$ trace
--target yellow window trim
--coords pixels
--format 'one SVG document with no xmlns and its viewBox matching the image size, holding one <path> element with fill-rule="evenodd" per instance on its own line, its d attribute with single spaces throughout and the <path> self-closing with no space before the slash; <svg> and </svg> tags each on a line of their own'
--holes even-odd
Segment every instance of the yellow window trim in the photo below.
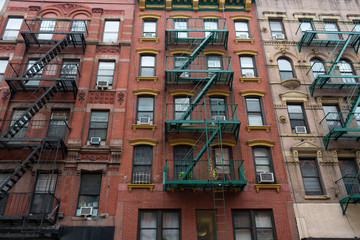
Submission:
<svg viewBox="0 0 360 240">
<path fill-rule="evenodd" d="M 173 140 L 169 140 L 170 144 L 170 146 L 184 145 L 195 146 L 196 142 L 195 140 L 191 139 L 175 139 Z"/>
<path fill-rule="evenodd" d="M 193 96 L 195 94 L 191 91 L 193 90 L 185 89 L 179 89 L 175 90 L 170 90 L 170 95 L 175 96 L 184 95 L 188 96 L 187 95 Z"/>
<path fill-rule="evenodd" d="M 152 191 L 153 193 L 153 191 L 155 184 L 128 184 L 128 191 L 130 192 L 134 189 L 149 189 L 151 193 Z"/>
<path fill-rule="evenodd" d="M 239 79 L 241 83 L 248 82 L 256 82 L 260 83 L 261 81 L 261 77 L 240 77 Z"/>
<path fill-rule="evenodd" d="M 245 8 L 247 12 L 250 12 L 251 10 L 251 2 L 253 1 L 249 0 L 245 0 Z"/>
<path fill-rule="evenodd" d="M 159 94 L 159 90 L 151 89 L 140 89 L 136 90 L 133 90 L 134 95 L 150 95 L 157 96 Z"/>
<path fill-rule="evenodd" d="M 262 139 L 258 139 L 256 140 L 249 140 L 245 143 L 250 147 L 255 146 L 264 146 L 273 147 L 274 145 L 274 141 L 270 140 Z"/>
<path fill-rule="evenodd" d="M 135 130 L 140 129 L 152 130 L 154 132 L 156 128 L 156 125 L 142 124 L 134 124 L 132 125 L 133 131 L 137 131 Z"/>
<path fill-rule="evenodd" d="M 191 54 L 192 52 L 191 50 L 187 49 L 173 49 L 171 50 L 170 51 L 170 52 L 172 55 L 177 54 Z"/>
<path fill-rule="evenodd" d="M 205 55 L 215 54 L 218 55 L 224 55 L 226 51 L 225 50 L 215 49 L 207 49 L 209 50 L 204 50 L 203 53 Z"/>
<path fill-rule="evenodd" d="M 266 130 L 264 131 L 269 132 L 270 128 L 270 125 L 258 126 L 247 125 L 246 128 L 249 133 L 251 130 Z"/>
<path fill-rule="evenodd" d="M 256 190 L 257 194 L 258 193 L 260 189 L 275 189 L 279 194 L 280 188 L 281 185 L 279 184 L 255 184 L 254 186 Z"/>
<path fill-rule="evenodd" d="M 240 91 L 240 94 L 243 96 L 261 96 L 261 97 L 265 95 L 265 92 L 264 91 L 256 90 L 243 90 L 245 91 Z"/>
<path fill-rule="evenodd" d="M 234 41 L 237 45 L 237 43 L 241 43 L 245 42 L 253 44 L 254 42 L 254 38 L 244 39 L 235 38 Z"/>
<path fill-rule="evenodd" d="M 179 14 L 172 14 L 168 17 L 173 18 L 192 18 L 192 16 L 191 15 Z"/>
<path fill-rule="evenodd" d="M 251 55 L 256 56 L 258 53 L 258 51 L 254 50 L 246 49 L 242 49 L 244 50 L 234 50 L 234 53 L 238 55 Z"/>
<path fill-rule="evenodd" d="M 137 76 L 136 79 L 137 82 L 142 81 L 152 81 L 157 82 L 158 78 L 157 76 L 149 77 L 141 76 Z"/>
<path fill-rule="evenodd" d="M 159 54 L 160 52 L 160 50 L 152 48 L 144 48 L 140 49 L 136 49 L 136 52 L 140 54 Z"/>
<path fill-rule="evenodd" d="M 209 90 L 206 94 L 206 96 L 213 96 L 215 95 L 224 96 L 228 97 L 230 95 L 230 91 L 226 90 L 217 90 L 213 89 L 215 90 Z"/>
<path fill-rule="evenodd" d="M 202 15 L 200 16 L 199 17 L 199 18 L 206 19 L 219 19 L 222 17 L 218 15 Z"/>
<path fill-rule="evenodd" d="M 143 138 L 140 138 L 136 139 L 131 139 L 129 140 L 130 144 L 130 145 L 134 146 L 135 145 L 147 145 L 156 146 L 158 142 L 157 140 Z"/>
<path fill-rule="evenodd" d="M 246 15 L 234 15 L 229 17 L 231 18 L 229 19 L 236 20 L 249 20 L 253 17 L 252 16 Z"/>
<path fill-rule="evenodd" d="M 139 39 L 140 43 L 145 42 L 154 42 L 158 43 L 159 41 L 159 37 L 140 37 Z"/>
<path fill-rule="evenodd" d="M 236 141 L 228 139 L 222 139 L 222 140 L 220 143 L 217 139 L 217 141 L 213 141 L 210 146 L 212 147 L 220 145 L 234 147 L 236 145 Z"/>
<path fill-rule="evenodd" d="M 161 17 L 161 15 L 159 14 L 139 14 L 139 17 L 142 18 L 147 18 L 156 19 L 160 19 Z"/>
</svg>

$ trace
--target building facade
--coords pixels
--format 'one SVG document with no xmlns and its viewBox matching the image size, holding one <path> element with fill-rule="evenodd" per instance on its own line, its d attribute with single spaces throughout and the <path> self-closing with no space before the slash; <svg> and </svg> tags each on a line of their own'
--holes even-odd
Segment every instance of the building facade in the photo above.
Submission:
<svg viewBox="0 0 360 240">
<path fill-rule="evenodd" d="M 359 205 L 354 203 L 359 202 L 360 121 L 358 65 L 359 59 L 359 5 L 357 1 L 264 1 L 256 0 L 258 20 L 266 59 L 266 64 L 278 126 L 281 144 L 291 191 L 300 239 L 351 239 L 358 238 L 360 233 Z"/>
</svg>

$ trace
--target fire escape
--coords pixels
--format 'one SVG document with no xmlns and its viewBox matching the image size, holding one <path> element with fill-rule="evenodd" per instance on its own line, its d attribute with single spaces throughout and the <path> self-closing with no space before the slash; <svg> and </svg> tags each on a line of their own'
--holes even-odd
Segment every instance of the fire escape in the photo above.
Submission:
<svg viewBox="0 0 360 240">
<path fill-rule="evenodd" d="M 344 104 L 338 112 L 328 112 L 325 117 L 319 122 L 327 132 L 323 139 L 324 146 L 327 150 L 331 140 L 338 142 L 344 140 L 356 141 L 357 146 L 359 145 L 360 135 L 360 127 L 359 122 L 360 112 L 358 112 L 360 100 L 360 75 L 357 75 L 354 70 L 359 70 L 359 63 L 348 63 L 342 59 L 344 52 L 349 48 L 353 48 L 357 54 L 360 46 L 360 26 L 358 22 L 325 20 L 323 21 L 302 21 L 297 32 L 301 34 L 301 38 L 298 44 L 299 51 L 305 46 L 315 46 L 332 47 L 333 51 L 329 59 L 334 56 L 335 61 L 322 63 L 316 62 L 312 63 L 311 68 L 308 73 L 312 71 L 314 78 L 310 88 L 310 92 L 313 97 L 316 91 L 317 96 L 328 96 L 331 92 L 334 96 L 340 94 L 345 97 Z M 340 204 L 344 215 L 349 203 L 355 203 L 360 202 L 359 174 L 352 176 L 345 176 L 336 182 L 339 187 L 341 199 Z"/>
<path fill-rule="evenodd" d="M 39 60 L 31 60 L 27 63 L 10 63 L 11 69 L 5 77 L 5 80 L 9 86 L 12 98 L 21 97 L 27 97 L 22 109 L 0 122 L 1 131 L 0 146 L 3 154 L 1 160 L 8 159 L 15 170 L 8 172 L 8 176 L 0 181 L 0 221 L 1 227 L 0 236 L 11 237 L 7 234 L 22 234 L 15 236 L 50 237 L 59 235 L 59 226 L 55 226 L 60 205 L 60 201 L 50 189 L 51 184 L 47 181 L 45 189 L 35 194 L 35 181 L 31 183 L 31 189 L 20 193 L 15 186 L 27 172 L 32 171 L 36 172 L 45 165 L 51 179 L 55 173 L 55 169 L 57 161 L 66 157 L 67 149 L 65 140 L 71 129 L 66 119 L 53 118 L 49 120 L 43 120 L 35 115 L 60 92 L 69 93 L 76 99 L 78 89 L 77 85 L 80 77 L 77 62 L 69 62 L 61 64 L 55 63 L 57 56 L 67 49 L 75 49 L 80 47 L 84 51 L 86 46 L 85 37 L 87 30 L 85 21 L 57 20 L 48 19 L 44 20 L 38 19 L 29 19 L 24 21 L 21 32 L 27 52 L 45 53 Z"/>
<path fill-rule="evenodd" d="M 217 45 L 227 48 L 228 34 L 225 19 L 216 19 L 218 29 L 204 30 L 204 19 L 167 19 L 166 38 L 166 46 L 175 45 L 185 46 L 190 54 L 178 56 L 166 56 L 165 89 L 178 86 L 191 90 L 188 96 L 184 97 L 182 102 L 168 103 L 166 107 L 166 120 L 165 124 L 166 138 L 170 136 L 183 137 L 190 133 L 198 137 L 193 147 L 184 155 L 183 159 L 166 160 L 163 175 L 163 183 L 164 189 L 182 189 L 186 188 L 197 189 L 204 189 L 209 188 L 213 190 L 213 199 L 217 239 L 227 239 L 225 197 L 225 190 L 233 188 L 242 190 L 247 184 L 244 173 L 242 160 L 227 159 L 223 154 L 223 136 L 232 136 L 236 142 L 238 138 L 240 126 L 236 104 L 228 104 L 205 97 L 210 88 L 218 85 L 231 90 L 234 72 L 231 68 L 230 57 L 216 56 L 215 63 L 211 63 L 211 56 L 199 56 L 208 45 Z M 213 157 L 211 147 L 214 143 L 218 145 L 219 152 L 217 157 Z"/>
</svg>

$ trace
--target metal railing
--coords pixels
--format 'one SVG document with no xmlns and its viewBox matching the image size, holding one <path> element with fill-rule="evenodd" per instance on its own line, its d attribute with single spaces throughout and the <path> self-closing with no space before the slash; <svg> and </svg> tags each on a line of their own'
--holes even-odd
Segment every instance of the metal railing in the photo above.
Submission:
<svg viewBox="0 0 360 240">
<path fill-rule="evenodd" d="M 340 198 L 345 198 L 350 196 L 359 194 L 359 198 L 360 196 L 360 172 L 356 174 L 348 174 L 336 181 L 335 182 L 338 187 L 339 191 L 339 194 Z"/>
<path fill-rule="evenodd" d="M 213 72 L 215 73 L 228 70 L 232 70 L 231 65 L 231 57 L 225 56 L 215 56 L 213 59 L 212 56 L 199 56 L 195 58 L 193 62 L 189 65 L 189 67 L 183 70 L 179 69 L 186 59 L 186 56 L 181 56 L 180 60 L 178 56 L 166 56 L 166 71 L 173 70 L 183 71 L 187 71 L 191 73 L 196 72 L 196 73 L 201 72 Z M 208 76 L 203 74 L 199 76 Z"/>
<path fill-rule="evenodd" d="M 205 32 L 214 31 L 228 31 L 226 27 L 226 18 L 214 19 L 192 18 L 187 19 L 171 18 L 167 18 L 166 29 L 166 31 L 172 31 L 185 32 L 183 33 L 190 32 L 194 32 L 202 33 L 202 35 L 197 35 L 204 37 Z M 210 29 L 212 27 L 215 29 Z"/>
<path fill-rule="evenodd" d="M 331 112 L 327 113 L 325 117 L 319 123 L 324 134 L 328 134 L 331 130 L 336 129 L 344 128 L 345 126 L 344 127 L 345 122 L 344 121 L 348 116 L 350 113 L 352 116 L 352 120 L 347 128 L 352 129 L 354 130 L 354 134 L 358 134 L 357 131 L 360 132 L 360 112 L 351 113 L 349 112 L 342 111 L 340 112 Z"/>
<path fill-rule="evenodd" d="M 304 32 L 316 32 L 316 39 L 327 39 L 331 38 L 346 39 L 350 33 L 360 33 L 360 26 L 357 22 L 349 21 L 315 20 L 302 20 L 299 24 L 296 34 L 300 34 L 301 37 Z"/>
<path fill-rule="evenodd" d="M 131 183 L 134 184 L 151 184 L 152 182 L 151 177 L 151 173 L 141 172 L 134 172 L 132 176 L 132 180 Z"/>
<path fill-rule="evenodd" d="M 337 63 L 331 62 L 314 62 L 311 66 L 307 72 L 307 75 L 311 81 L 318 80 L 321 78 L 329 78 L 330 82 L 349 83 L 355 84 L 358 83 L 360 87 L 359 79 L 360 77 L 357 73 L 360 73 L 360 63 L 356 62 L 352 62 L 350 63 L 341 61 Z M 331 68 L 335 64 L 333 72 L 329 76 L 328 74 Z"/>
<path fill-rule="evenodd" d="M 61 19 L 63 20 L 55 19 L 25 19 L 24 22 L 21 32 L 31 32 L 41 34 L 50 34 L 54 33 L 55 34 L 78 33 L 83 33 L 87 34 L 88 32 L 87 21 L 85 20 L 69 20 Z"/>
</svg>

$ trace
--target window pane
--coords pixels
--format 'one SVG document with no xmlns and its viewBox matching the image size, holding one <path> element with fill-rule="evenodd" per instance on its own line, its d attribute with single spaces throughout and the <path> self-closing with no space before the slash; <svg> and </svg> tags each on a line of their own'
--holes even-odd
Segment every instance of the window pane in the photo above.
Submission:
<svg viewBox="0 0 360 240">
<path fill-rule="evenodd" d="M 271 31 L 282 31 L 282 29 L 281 22 L 277 21 L 270 21 L 270 25 Z"/>
<path fill-rule="evenodd" d="M 135 145 L 133 155 L 134 153 L 134 164 L 152 165 L 152 159 L 153 151 L 152 146 L 148 146 L 144 145 L 142 146 L 136 146 Z"/>
<path fill-rule="evenodd" d="M 271 214 L 270 212 L 262 211 L 256 211 L 255 214 L 255 223 L 257 228 L 270 227 L 270 228 L 272 227 Z"/>
<path fill-rule="evenodd" d="M 292 67 L 290 62 L 287 60 L 283 59 L 279 59 L 278 62 L 278 64 L 279 70 L 283 70 L 292 71 Z"/>
<path fill-rule="evenodd" d="M 101 174 L 82 174 L 81 179 L 80 194 L 94 194 L 96 195 L 100 193 L 101 183 Z"/>
<path fill-rule="evenodd" d="M 321 186 L 318 178 L 304 178 L 303 180 L 306 193 L 306 194 L 311 195 L 321 195 L 322 193 Z"/>
<path fill-rule="evenodd" d="M 235 230 L 235 239 L 238 240 L 252 240 L 251 234 L 251 230 L 249 229 L 239 229 Z"/>
<path fill-rule="evenodd" d="M 37 193 L 44 193 L 49 192 L 54 193 L 55 191 L 56 182 L 57 178 L 57 174 L 39 174 L 37 179 L 35 191 Z"/>
<path fill-rule="evenodd" d="M 141 59 L 141 65 L 143 66 L 147 66 L 151 67 L 155 66 L 155 57 L 153 56 L 142 56 Z"/>
<path fill-rule="evenodd" d="M 248 211 L 238 211 L 240 212 L 236 212 L 234 216 L 234 224 L 235 228 L 244 227 L 242 228 L 250 227 L 251 225 L 250 220 L 250 216 Z"/>
<path fill-rule="evenodd" d="M 164 212 L 163 215 L 163 228 L 178 228 L 179 226 L 179 215 L 178 213 L 170 212 Z"/>
<path fill-rule="evenodd" d="M 155 228 L 157 227 L 157 223 L 156 218 L 157 220 L 157 216 L 156 212 L 142 212 L 141 215 L 141 222 L 140 227 L 143 228 Z"/>
<path fill-rule="evenodd" d="M 251 57 L 241 57 L 240 59 L 241 63 L 241 67 L 253 68 L 253 58 Z"/>
<path fill-rule="evenodd" d="M 262 116 L 261 114 L 251 113 L 249 115 L 248 113 L 248 117 L 249 125 L 252 126 L 262 126 L 263 124 Z"/>
<path fill-rule="evenodd" d="M 242 31 L 247 32 L 248 30 L 248 24 L 245 22 L 235 22 L 235 31 Z"/>
<path fill-rule="evenodd" d="M 105 24 L 104 31 L 109 32 L 116 32 L 119 28 L 120 22 L 118 21 L 106 21 Z"/>
<path fill-rule="evenodd" d="M 260 104 L 260 103 L 259 99 L 251 99 L 247 98 L 246 101 L 246 106 L 248 111 L 256 112 L 260 112 L 261 111 Z"/>
<path fill-rule="evenodd" d="M 140 240 L 155 240 L 156 238 L 156 230 L 140 230 Z"/>
<path fill-rule="evenodd" d="M 258 230 L 256 231 L 257 235 L 257 240 L 271 240 L 275 239 L 273 237 L 273 231 L 271 230 Z"/>
<path fill-rule="evenodd" d="M 102 122 L 107 122 L 108 120 L 109 112 L 92 112 L 91 115 L 91 120 L 89 121 L 93 122 L 97 121 Z"/>
<path fill-rule="evenodd" d="M 179 230 L 163 230 L 163 239 L 170 240 L 179 240 Z"/>
<path fill-rule="evenodd" d="M 315 163 L 316 164 L 314 160 L 302 160 L 301 163 L 301 167 L 302 175 L 305 177 L 312 176 L 316 176 L 318 175 L 316 167 Z"/>
<path fill-rule="evenodd" d="M 138 101 L 139 106 L 138 107 L 138 111 L 153 111 L 153 102 L 154 102 L 152 97 L 142 97 L 140 98 L 139 99 L 139 103 Z"/>
</svg>

